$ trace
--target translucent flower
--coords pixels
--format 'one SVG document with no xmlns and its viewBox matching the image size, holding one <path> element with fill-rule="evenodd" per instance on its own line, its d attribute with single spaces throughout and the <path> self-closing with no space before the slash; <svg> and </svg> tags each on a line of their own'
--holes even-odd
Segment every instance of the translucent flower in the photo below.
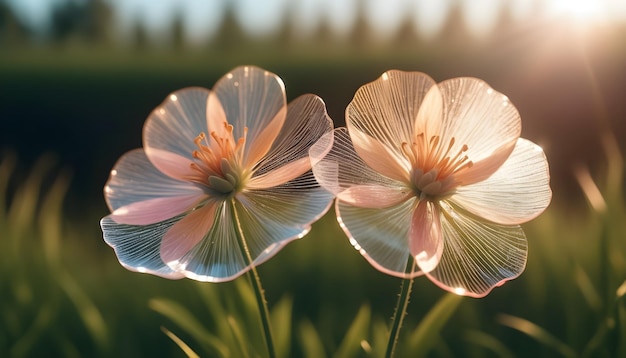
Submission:
<svg viewBox="0 0 626 358">
<path fill-rule="evenodd" d="M 399 277 L 408 278 L 424 274 L 442 288 L 460 294 L 476 297 L 483 297 L 494 287 L 518 276 L 526 266 L 527 242 L 520 225 L 540 214 L 551 201 L 548 165 L 542 149 L 528 140 L 520 138 L 521 122 L 518 112 L 505 96 L 495 91 L 484 82 L 474 78 L 456 78 L 437 84 L 427 75 L 417 72 L 388 71 L 375 81 L 360 88 L 346 110 L 347 129 L 341 128 L 321 138 L 311 149 L 315 175 L 321 185 L 337 195 L 336 211 L 339 222 L 355 248 L 378 270 Z M 409 255 L 414 257 L 418 269 L 406 270 Z"/>
<path fill-rule="evenodd" d="M 237 237 L 245 238 L 254 265 L 258 265 L 271 257 L 290 241 L 304 236 L 310 229 L 310 225 L 328 210 L 334 196 L 318 185 L 312 173 L 308 150 L 315 141 L 333 128 L 322 100 L 315 95 L 302 95 L 287 106 L 283 82 L 274 74 L 256 67 L 239 67 L 222 77 L 211 91 L 201 88 L 186 88 L 173 93 L 148 116 L 143 129 L 143 148 L 128 152 L 118 160 L 103 191 L 111 214 L 102 219 L 101 224 L 105 241 L 114 248 L 121 264 L 131 270 L 172 278 L 188 277 L 196 280 L 218 282 L 233 279 L 250 269 Z"/>
</svg>

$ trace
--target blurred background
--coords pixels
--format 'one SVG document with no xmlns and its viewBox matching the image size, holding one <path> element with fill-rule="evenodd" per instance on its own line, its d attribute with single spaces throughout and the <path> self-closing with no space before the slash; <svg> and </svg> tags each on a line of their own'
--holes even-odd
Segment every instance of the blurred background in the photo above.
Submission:
<svg viewBox="0 0 626 358">
<path fill-rule="evenodd" d="M 278 74 L 285 82 L 288 100 L 308 92 L 322 96 L 337 127 L 344 124 L 344 110 L 358 88 L 390 69 L 426 72 L 438 82 L 452 77 L 471 76 L 481 78 L 510 99 L 522 115 L 523 136 L 543 146 L 550 162 L 554 200 L 545 220 L 529 225 L 530 259 L 528 270 L 521 279 L 497 289 L 485 301 L 465 300 L 459 314 L 471 323 L 469 328 L 457 324 L 443 338 L 453 356 L 471 351 L 479 357 L 495 349 L 468 348 L 463 331 L 495 329 L 506 354 L 554 353 L 553 349 L 495 323 L 494 316 L 504 310 L 538 320 L 575 353 L 585 351 L 584 343 L 597 337 L 596 325 L 604 325 L 608 307 L 601 305 L 576 322 L 591 329 L 576 330 L 562 316 L 579 310 L 592 292 L 579 289 L 589 280 L 603 303 L 604 292 L 618 287 L 626 271 L 623 256 L 605 269 L 600 264 L 610 248 L 593 237 L 615 237 L 622 253 L 625 235 L 622 224 L 608 225 L 603 215 L 622 220 L 622 213 L 607 215 L 607 195 L 622 209 L 623 157 L 626 135 L 626 2 L 622 0 L 317 0 L 213 0 L 0 0 L 0 160 L 5 176 L 0 214 L 6 214 L 0 232 L 5 243 L 23 237 L 14 265 L 5 262 L 0 287 L 5 310 L 23 307 L 23 312 L 0 325 L 0 356 L 4 349 L 17 356 L 38 352 L 38 343 L 65 337 L 57 352 L 123 356 L 161 352 L 183 354 L 157 329 L 167 321 L 147 307 L 148 298 L 173 292 L 173 297 L 193 307 L 192 283 L 172 282 L 124 271 L 101 238 L 97 221 L 108 213 L 101 191 L 116 160 L 126 151 L 141 146 L 141 129 L 146 116 L 172 91 L 189 86 L 211 87 L 218 78 L 238 65 L 257 65 Z M 329 332 L 323 340 L 330 351 L 364 301 L 382 318 L 391 317 L 399 281 L 374 271 L 348 244 L 330 214 L 315 227 L 310 238 L 293 244 L 260 268 L 271 306 L 287 293 L 294 297 L 294 316 L 305 317 Z M 64 284 L 59 300 L 50 312 L 63 312 L 38 327 L 38 292 L 56 292 L 55 284 L 41 289 L 47 266 L 24 273 L 20 265 L 31 266 L 46 232 L 44 216 L 55 216 L 59 238 L 51 239 L 77 284 Z M 441 294 L 424 278 L 416 290 L 409 315 L 415 325 Z M 99 313 L 109 338 L 99 338 L 97 324 L 84 317 L 86 306 Z M 555 298 L 567 292 L 583 297 L 566 310 Z M 66 333 L 49 334 L 60 318 L 68 316 Z M 44 204 L 53 192 L 59 205 L 53 214 Z M 563 280 L 572 284 L 557 293 L 550 291 Z M 542 309 L 551 305 L 564 311 L 546 315 Z M 67 287 L 82 287 L 79 295 Z M 348 308 L 344 317 L 334 314 Z M 541 268 L 554 271 L 545 276 Z M 128 323 L 131 327 L 112 332 Z"/>
</svg>

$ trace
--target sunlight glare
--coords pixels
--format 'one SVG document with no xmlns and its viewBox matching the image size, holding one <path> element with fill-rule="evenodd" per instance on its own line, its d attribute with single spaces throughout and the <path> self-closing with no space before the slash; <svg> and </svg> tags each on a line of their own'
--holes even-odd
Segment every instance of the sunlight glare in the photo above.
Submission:
<svg viewBox="0 0 626 358">
<path fill-rule="evenodd" d="M 597 23 L 606 20 L 607 16 L 607 7 L 606 0 L 553 0 L 547 3 L 547 10 L 550 15 L 566 17 L 581 24 Z"/>
</svg>

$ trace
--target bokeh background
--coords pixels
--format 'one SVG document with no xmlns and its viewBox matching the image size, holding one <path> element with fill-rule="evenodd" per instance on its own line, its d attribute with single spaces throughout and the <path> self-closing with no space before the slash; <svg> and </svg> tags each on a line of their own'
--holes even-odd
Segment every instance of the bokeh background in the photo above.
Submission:
<svg viewBox="0 0 626 358">
<path fill-rule="evenodd" d="M 430 354 L 456 356 L 584 354 L 611 356 L 619 349 L 619 312 L 614 293 L 626 277 L 623 223 L 623 159 L 626 137 L 626 4 L 621 0 L 394 0 L 390 1 L 360 0 L 214 0 L 0 0 L 0 162 L 4 175 L 0 231 L 5 247 L 0 285 L 5 321 L 0 320 L 0 355 L 25 356 L 48 351 L 63 356 L 112 356 L 183 355 L 179 348 L 159 330 L 159 326 L 178 327 L 147 305 L 151 298 L 164 296 L 202 313 L 202 303 L 193 283 L 168 281 L 125 271 L 101 238 L 97 221 L 108 212 L 101 193 L 111 168 L 122 153 L 141 146 L 141 128 L 146 117 L 171 91 L 188 86 L 210 87 L 225 73 L 238 65 L 253 64 L 277 73 L 285 82 L 288 100 L 308 92 L 322 96 L 337 127 L 344 124 L 344 110 L 358 88 L 390 69 L 425 72 L 438 81 L 461 76 L 479 77 L 510 98 L 522 115 L 523 136 L 543 146 L 550 162 L 554 200 L 545 217 L 527 225 L 531 253 L 527 273 L 481 300 L 466 299 L 436 339 Z M 375 316 L 389 323 L 400 281 L 375 271 L 352 249 L 330 214 L 319 223 L 307 238 L 292 244 L 260 268 L 271 307 L 283 297 L 293 297 L 293 322 L 310 321 L 316 327 L 328 355 L 337 347 L 360 307 L 367 302 Z M 442 294 L 424 278 L 416 282 L 407 325 L 415 327 Z M 546 329 L 564 351 L 522 330 L 502 324 L 502 313 L 523 317 Z M 65 274 L 46 276 L 51 249 Z M 48 297 L 55 297 L 48 321 L 40 316 Z M 213 285 L 223 295 L 234 294 L 235 284 Z M 298 335 L 294 333 L 291 355 L 300 355 Z M 193 345 L 193 339 L 181 328 L 178 333 Z M 211 315 L 196 313 L 211 327 Z M 46 241 L 51 229 L 59 236 Z"/>
</svg>

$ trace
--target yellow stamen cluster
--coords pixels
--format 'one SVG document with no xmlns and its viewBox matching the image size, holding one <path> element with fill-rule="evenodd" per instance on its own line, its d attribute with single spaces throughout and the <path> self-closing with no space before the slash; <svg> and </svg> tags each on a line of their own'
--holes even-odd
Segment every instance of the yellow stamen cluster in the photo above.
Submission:
<svg viewBox="0 0 626 358">
<path fill-rule="evenodd" d="M 191 169 L 199 175 L 192 179 L 193 181 L 206 186 L 220 193 L 227 194 L 239 190 L 244 179 L 241 167 L 243 160 L 243 149 L 245 144 L 247 132 L 247 128 L 244 128 L 244 136 L 235 141 L 233 135 L 233 126 L 223 121 L 224 129 L 221 134 L 216 131 L 212 131 L 209 139 L 203 131 L 193 140 L 198 149 L 192 152 L 192 157 L 197 160 L 191 164 Z"/>
<path fill-rule="evenodd" d="M 452 175 L 461 170 L 472 167 L 473 163 L 466 154 L 468 146 L 464 144 L 455 155 L 452 151 L 455 144 L 455 137 L 451 138 L 446 146 L 441 143 L 441 137 L 437 135 L 427 139 L 423 132 L 415 136 L 415 140 L 410 144 L 406 142 L 402 143 L 402 150 L 412 165 L 411 181 L 416 190 L 418 195 L 423 198 L 428 197 L 432 198 L 447 195 L 454 190 L 456 183 Z"/>
</svg>

